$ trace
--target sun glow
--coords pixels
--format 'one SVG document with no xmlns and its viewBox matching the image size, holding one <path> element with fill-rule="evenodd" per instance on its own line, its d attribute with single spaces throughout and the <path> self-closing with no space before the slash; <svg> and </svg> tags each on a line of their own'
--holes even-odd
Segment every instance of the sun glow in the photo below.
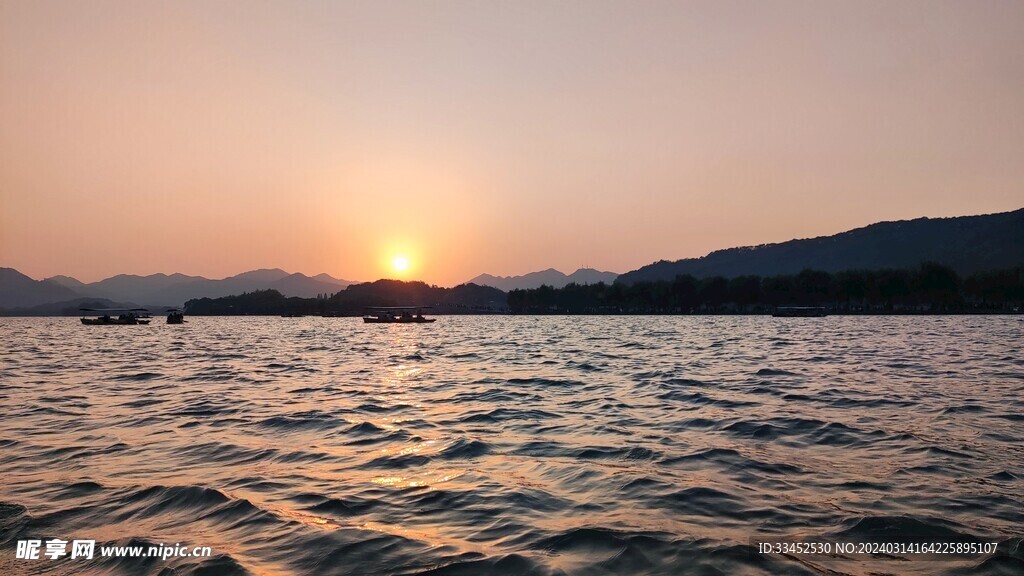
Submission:
<svg viewBox="0 0 1024 576">
<path fill-rule="evenodd" d="M 421 272 L 424 265 L 425 259 L 416 242 L 412 240 L 399 239 L 380 243 L 378 255 L 378 272 L 382 278 L 387 278 L 399 280 L 408 280 L 416 276 Z"/>
<path fill-rule="evenodd" d="M 409 261 L 407 257 L 399 255 L 399 256 L 394 257 L 391 263 L 393 269 L 397 272 L 405 272 L 409 267 Z"/>
</svg>

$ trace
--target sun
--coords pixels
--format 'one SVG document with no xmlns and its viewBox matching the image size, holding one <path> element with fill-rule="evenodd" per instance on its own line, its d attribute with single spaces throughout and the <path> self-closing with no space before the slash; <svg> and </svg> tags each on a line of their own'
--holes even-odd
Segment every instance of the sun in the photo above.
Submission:
<svg viewBox="0 0 1024 576">
<path fill-rule="evenodd" d="M 405 272 L 409 267 L 409 261 L 407 257 L 399 255 L 395 257 L 392 261 L 392 268 L 397 272 Z"/>
</svg>

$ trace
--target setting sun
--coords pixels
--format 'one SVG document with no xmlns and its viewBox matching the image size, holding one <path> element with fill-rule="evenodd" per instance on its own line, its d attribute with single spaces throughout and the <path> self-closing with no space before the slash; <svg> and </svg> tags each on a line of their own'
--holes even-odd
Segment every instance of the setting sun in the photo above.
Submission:
<svg viewBox="0 0 1024 576">
<path fill-rule="evenodd" d="M 395 271 L 400 272 L 406 271 L 409 267 L 409 260 L 404 256 L 396 256 L 392 261 L 392 267 Z"/>
</svg>

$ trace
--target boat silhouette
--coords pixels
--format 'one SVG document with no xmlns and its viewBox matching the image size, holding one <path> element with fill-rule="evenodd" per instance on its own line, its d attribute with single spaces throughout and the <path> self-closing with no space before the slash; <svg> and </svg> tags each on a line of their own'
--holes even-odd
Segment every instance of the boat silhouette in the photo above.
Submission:
<svg viewBox="0 0 1024 576">
<path fill-rule="evenodd" d="M 391 307 L 368 307 L 364 309 L 364 314 L 363 319 L 364 323 L 433 323 L 437 319 L 425 318 L 422 314 L 422 310 L 432 308 L 428 306 L 393 306 Z"/>
<path fill-rule="evenodd" d="M 81 308 L 80 311 L 84 312 L 81 322 L 84 325 L 145 325 L 150 323 L 151 317 L 148 310 L 143 308 L 124 309 L 120 308 L 109 308 L 105 309 L 89 308 Z"/>
</svg>

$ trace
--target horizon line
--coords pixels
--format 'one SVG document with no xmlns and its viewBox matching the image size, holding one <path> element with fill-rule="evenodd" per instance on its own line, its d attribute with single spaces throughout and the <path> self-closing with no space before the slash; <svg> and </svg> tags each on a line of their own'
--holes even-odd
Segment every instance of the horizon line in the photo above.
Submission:
<svg viewBox="0 0 1024 576">
<path fill-rule="evenodd" d="M 481 272 L 464 281 L 445 285 L 450 287 L 466 284 L 480 276 L 487 275 L 499 279 L 509 279 L 536 273 L 553 270 L 567 276 L 582 270 L 594 270 L 599 272 L 615 274 L 620 276 L 657 262 L 672 262 L 691 259 L 700 259 L 721 251 L 736 249 L 754 248 L 796 241 L 830 237 L 880 224 L 926 220 L 935 220 L 991 216 L 1024 211 L 1024 206 L 1010 210 L 949 216 L 919 216 L 911 218 L 888 220 L 881 220 L 817 236 L 795 237 L 782 240 L 718 248 L 698 256 L 684 256 L 673 259 L 662 258 L 638 265 L 625 272 L 616 272 L 587 265 L 582 265 L 571 273 L 566 273 L 553 266 L 515 274 L 501 275 L 488 272 Z M 358 281 L 339 277 L 327 272 L 312 274 L 301 272 L 290 272 L 280 267 L 259 267 L 216 278 L 178 271 L 170 273 L 160 271 L 146 274 L 123 272 L 92 281 L 83 281 L 69 274 L 58 273 L 37 278 L 26 274 L 14 266 L 0 266 L 0 268 L 9 268 L 36 281 L 45 281 L 62 276 L 86 284 L 93 284 L 121 276 L 130 276 L 142 278 L 161 275 L 168 276 L 181 275 L 186 277 L 211 281 L 221 281 L 252 272 L 269 271 L 280 271 L 289 276 L 300 274 L 308 278 L 325 275 L 348 284 L 358 284 L 376 281 Z M 433 284 L 424 280 L 419 280 L 433 286 L 442 286 L 440 283 Z M 378 280 L 389 279 L 381 276 Z"/>
</svg>

